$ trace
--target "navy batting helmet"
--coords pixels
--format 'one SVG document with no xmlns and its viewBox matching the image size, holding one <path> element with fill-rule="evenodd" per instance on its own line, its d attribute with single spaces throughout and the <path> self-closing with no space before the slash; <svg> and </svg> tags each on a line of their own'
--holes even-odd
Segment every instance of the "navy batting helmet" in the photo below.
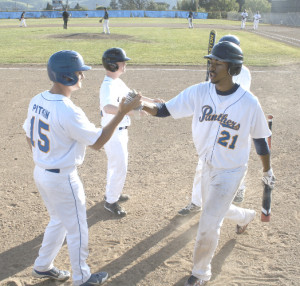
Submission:
<svg viewBox="0 0 300 286">
<path fill-rule="evenodd" d="M 230 35 L 226 35 L 222 37 L 219 41 L 219 42 L 228 41 L 236 44 L 236 45 L 240 46 L 240 41 L 238 37 L 233 35 L 228 34 Z"/>
<path fill-rule="evenodd" d="M 47 67 L 49 79 L 54 82 L 58 82 L 64 85 L 69 86 L 75 85 L 78 81 L 78 78 L 75 72 L 82 71 L 90 70 L 91 68 L 90 66 L 86 66 L 82 57 L 78 52 L 70 50 L 63 50 L 53 54 L 49 59 Z"/>
<path fill-rule="evenodd" d="M 217 43 L 213 48 L 210 55 L 204 56 L 204 58 L 212 59 L 215 59 L 222 62 L 226 62 L 229 63 L 229 71 L 228 69 L 229 74 L 233 76 L 239 74 L 241 70 L 243 62 L 243 53 L 240 47 L 237 45 L 231 42 L 227 41 L 224 41 Z"/>
<path fill-rule="evenodd" d="M 103 53 L 102 60 L 103 65 L 105 68 L 106 69 L 112 72 L 114 72 L 118 70 L 118 67 L 117 62 L 122 62 L 130 60 L 131 59 L 127 57 L 125 52 L 123 49 L 119 48 L 110 48 Z"/>
</svg>

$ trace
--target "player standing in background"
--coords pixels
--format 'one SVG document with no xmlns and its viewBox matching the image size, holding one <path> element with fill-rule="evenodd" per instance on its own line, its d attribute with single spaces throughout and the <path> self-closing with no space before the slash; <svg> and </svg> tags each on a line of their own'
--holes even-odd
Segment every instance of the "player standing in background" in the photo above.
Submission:
<svg viewBox="0 0 300 286">
<path fill-rule="evenodd" d="M 35 165 L 34 172 L 34 180 L 50 216 L 50 222 L 46 228 L 42 244 L 32 272 L 33 276 L 39 278 L 50 278 L 62 281 L 67 280 L 70 276 L 70 272 L 57 269 L 53 263 L 66 237 L 72 270 L 73 285 L 89 286 L 102 284 L 109 275 L 105 272 L 91 274 L 90 269 L 86 262 L 88 255 L 88 227 L 87 223 L 84 188 L 77 172 L 77 166 L 82 164 L 84 159 L 86 146 L 98 150 L 107 142 L 127 112 L 141 104 L 139 95 L 130 104 L 125 104 L 123 98 L 120 103 L 118 112 L 103 129 L 97 128 L 88 119 L 80 107 L 75 106 L 71 100 L 71 93 L 81 88 L 84 77 L 83 72 L 92 68 L 85 65 L 83 59 L 80 54 L 74 51 L 63 50 L 51 55 L 47 65 L 48 75 L 53 84 L 50 90 L 45 91 L 35 96 L 30 102 L 26 119 L 23 126 L 26 133 L 26 139 L 32 152 Z"/>
<path fill-rule="evenodd" d="M 107 179 L 104 208 L 120 217 L 126 216 L 126 211 L 120 206 L 118 202 L 127 201 L 130 197 L 127 195 L 122 193 L 126 178 L 128 163 L 128 128 L 131 124 L 131 116 L 137 117 L 147 115 L 146 111 L 137 110 L 133 110 L 127 114 L 118 126 L 116 131 L 109 141 L 104 146 L 107 157 Z M 119 48 L 110 48 L 103 53 L 102 60 L 103 65 L 106 71 L 106 74 L 100 88 L 100 100 L 101 122 L 102 126 L 106 126 L 114 115 L 118 111 L 118 107 L 121 98 L 125 96 L 131 91 L 127 86 L 120 78 L 121 75 L 126 72 L 126 62 L 130 60 L 123 49 Z M 152 100 L 142 96 L 142 101 L 155 102 L 160 102 L 160 100 Z"/>
<path fill-rule="evenodd" d="M 265 116 L 258 100 L 253 94 L 233 82 L 232 77 L 240 72 L 243 61 L 243 54 L 241 48 L 237 45 L 226 40 L 215 45 L 210 55 L 204 56 L 210 60 L 210 82 L 205 82 L 188 87 L 174 98 L 165 103 L 152 105 L 144 104 L 143 109 L 154 116 L 161 117 L 171 116 L 175 119 L 193 116 L 192 127 L 193 140 L 202 164 L 201 191 L 203 199 L 203 211 L 200 218 L 194 251 L 193 266 L 192 274 L 186 282 L 184 286 L 195 286 L 204 285 L 211 279 L 211 262 L 218 244 L 221 228 L 224 218 L 228 218 L 237 223 L 236 234 L 244 233 L 248 225 L 255 217 L 256 211 L 235 206 L 232 202 L 236 192 L 242 180 L 246 173 L 251 145 L 250 136 L 254 139 L 255 148 L 262 161 L 263 169 L 263 177 L 270 186 L 274 186 L 275 180 L 270 161 L 270 153 L 266 138 L 271 135 Z"/>
<path fill-rule="evenodd" d="M 259 22 L 261 18 L 261 14 L 260 16 L 259 11 L 257 11 L 255 15 L 252 17 L 254 18 L 253 23 L 253 29 L 256 30 L 258 29 Z"/>
<path fill-rule="evenodd" d="M 65 8 L 64 12 L 62 14 L 63 19 L 64 23 L 64 29 L 67 29 L 67 26 L 70 15 L 67 11 L 67 8 Z"/>
<path fill-rule="evenodd" d="M 201 184 L 202 168 L 202 162 L 203 161 L 199 160 L 196 170 L 193 185 L 191 202 L 185 207 L 181 209 L 178 213 L 180 215 L 188 215 L 195 212 L 199 212 L 202 208 Z M 251 81 L 251 74 L 248 68 L 243 64 L 241 70 L 241 72 L 237 75 L 233 76 L 233 82 L 242 86 L 245 90 L 250 91 Z M 245 193 L 245 185 L 243 180 L 240 186 L 234 199 L 234 202 L 239 203 L 243 202 Z M 218 42 L 227 41 L 231 42 L 240 46 L 240 42 L 239 38 L 233 35 L 226 35 L 221 38 Z"/>
<path fill-rule="evenodd" d="M 193 28 L 193 13 L 190 9 L 188 16 L 188 18 L 189 28 Z"/>
<path fill-rule="evenodd" d="M 19 21 L 20 19 L 20 25 L 18 26 L 23 27 L 21 26 L 27 27 L 25 17 L 25 11 L 23 11 L 21 15 Z"/>
<path fill-rule="evenodd" d="M 104 15 L 102 19 L 99 21 L 102 22 L 103 20 L 103 33 L 106 34 L 110 34 L 109 25 L 109 15 L 107 9 L 108 8 L 104 8 Z"/>
<path fill-rule="evenodd" d="M 241 29 L 244 29 L 245 27 L 248 15 L 247 11 L 246 13 L 246 8 L 241 14 L 242 18 L 241 23 Z"/>
</svg>

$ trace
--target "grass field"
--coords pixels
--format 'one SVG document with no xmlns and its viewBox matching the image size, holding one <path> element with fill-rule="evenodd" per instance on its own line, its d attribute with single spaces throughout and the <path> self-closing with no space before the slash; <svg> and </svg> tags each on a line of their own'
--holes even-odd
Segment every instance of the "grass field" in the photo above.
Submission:
<svg viewBox="0 0 300 286">
<path fill-rule="evenodd" d="M 267 39 L 256 34 L 239 30 L 240 22 L 221 20 L 194 20 L 195 29 L 187 29 L 186 19 L 121 18 L 115 18 L 111 20 L 111 36 L 101 35 L 102 27 L 98 22 L 98 18 L 72 18 L 69 23 L 69 28 L 66 30 L 62 29 L 62 19 L 27 19 L 28 28 L 18 28 L 19 23 L 18 19 L 1 20 L 0 33 L 1 38 L 0 47 L 1 53 L 0 64 L 17 63 L 45 63 L 52 53 L 64 49 L 71 49 L 80 52 L 84 57 L 86 62 L 93 65 L 101 63 L 101 55 L 105 49 L 115 46 L 122 47 L 133 60 L 129 64 L 176 65 L 199 65 L 207 63 L 202 57 L 207 54 L 208 36 L 213 24 L 217 26 L 217 40 L 224 35 L 229 33 L 237 35 L 240 39 L 245 58 L 245 64 L 253 66 L 276 66 L 291 63 L 300 63 L 300 49 L 273 40 Z"/>
</svg>

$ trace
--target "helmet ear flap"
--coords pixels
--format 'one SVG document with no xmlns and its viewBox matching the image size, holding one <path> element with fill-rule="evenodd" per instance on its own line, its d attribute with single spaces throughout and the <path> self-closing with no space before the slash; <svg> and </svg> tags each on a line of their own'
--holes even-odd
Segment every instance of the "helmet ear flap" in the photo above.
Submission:
<svg viewBox="0 0 300 286">
<path fill-rule="evenodd" d="M 236 76 L 240 74 L 242 66 L 240 65 L 233 64 L 229 64 L 228 73 L 232 76 Z"/>
<path fill-rule="evenodd" d="M 116 72 L 117 71 L 119 67 L 117 63 L 111 63 L 107 64 L 108 69 L 112 72 Z"/>
</svg>

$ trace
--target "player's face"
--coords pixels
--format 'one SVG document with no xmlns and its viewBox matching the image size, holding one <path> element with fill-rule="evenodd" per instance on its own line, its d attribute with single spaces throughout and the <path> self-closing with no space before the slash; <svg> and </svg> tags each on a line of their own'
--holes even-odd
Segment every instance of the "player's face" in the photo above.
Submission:
<svg viewBox="0 0 300 286">
<path fill-rule="evenodd" d="M 78 78 L 78 80 L 76 84 L 71 87 L 73 87 L 72 90 L 73 91 L 80 89 L 81 89 L 82 85 L 82 81 L 85 77 L 83 72 L 81 71 L 77 71 L 79 72 L 75 72 L 75 73 Z"/>
<path fill-rule="evenodd" d="M 126 71 L 126 61 L 124 62 L 117 62 L 117 63 L 119 67 L 118 71 L 121 73 L 125 73 Z"/>
<path fill-rule="evenodd" d="M 209 67 L 210 74 L 210 79 L 212 83 L 217 84 L 221 82 L 221 81 L 225 79 L 227 80 L 229 76 L 228 71 L 228 64 L 224 62 L 219 61 L 215 59 L 211 59 L 210 62 L 210 69 Z"/>
</svg>

